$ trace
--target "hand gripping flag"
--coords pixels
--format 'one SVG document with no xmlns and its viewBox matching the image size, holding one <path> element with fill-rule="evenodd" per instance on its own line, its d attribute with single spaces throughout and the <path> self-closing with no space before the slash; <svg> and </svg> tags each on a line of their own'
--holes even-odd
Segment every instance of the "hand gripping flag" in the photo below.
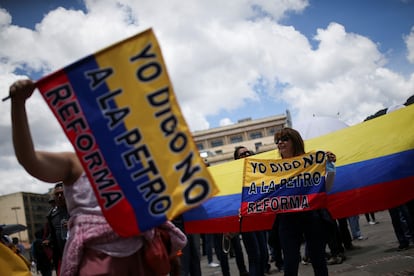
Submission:
<svg viewBox="0 0 414 276">
<path fill-rule="evenodd" d="M 104 215 L 114 230 L 122 236 L 131 236 L 152 228 L 174 218 L 183 212 L 199 205 L 218 191 L 199 154 L 177 103 L 157 41 L 151 29 L 139 34 L 84 58 L 38 81 L 37 87 L 58 120 L 75 150 L 90 181 Z"/>
</svg>

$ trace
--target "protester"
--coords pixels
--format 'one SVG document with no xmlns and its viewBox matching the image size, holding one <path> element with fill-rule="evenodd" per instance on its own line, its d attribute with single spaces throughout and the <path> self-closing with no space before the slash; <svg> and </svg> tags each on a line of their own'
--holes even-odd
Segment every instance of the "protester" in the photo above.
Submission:
<svg viewBox="0 0 414 276">
<path fill-rule="evenodd" d="M 397 239 L 399 244 L 397 251 L 401 251 L 409 249 L 410 241 L 414 241 L 414 224 L 408 209 L 406 205 L 405 204 L 392 208 L 388 210 L 390 215 L 393 228 Z"/>
<path fill-rule="evenodd" d="M 254 276 L 264 276 L 265 272 L 269 272 L 269 265 L 268 263 L 269 257 L 266 238 L 266 231 L 256 231 L 254 232 L 245 232 L 241 233 L 243 243 L 245 247 L 248 259 L 249 265 L 249 275 Z M 234 155 L 235 160 L 247 157 L 254 155 L 254 153 L 250 151 L 244 146 L 239 146 L 235 148 Z"/>
<path fill-rule="evenodd" d="M 327 244 L 330 251 L 326 254 L 328 259 L 327 260 L 327 264 L 330 265 L 340 264 L 346 260 L 345 251 L 343 244 L 339 227 L 336 220 L 333 219 L 328 209 L 321 209 L 320 213 L 323 219 L 323 223 L 325 224 L 327 236 Z M 302 258 L 302 264 L 306 265 L 311 263 L 309 255 L 309 248 L 305 245 L 305 254 Z"/>
<path fill-rule="evenodd" d="M 365 213 L 365 216 L 368 224 L 370 225 L 374 225 L 379 223 L 380 222 L 376 221 L 375 214 L 374 212 L 369 212 L 371 213 Z"/>
<path fill-rule="evenodd" d="M 297 276 L 299 263 L 301 261 L 300 250 L 301 244 L 304 237 L 315 276 L 328 276 L 328 270 L 325 255 L 326 240 L 327 234 L 324 221 L 320 210 L 313 210 L 311 211 L 303 211 L 288 213 L 282 213 L 277 215 L 279 220 L 279 233 L 284 259 L 284 276 Z M 298 131 L 291 128 L 286 127 L 275 133 L 275 141 L 282 159 L 290 158 L 305 154 L 304 142 Z M 326 180 L 326 188 L 328 191 L 332 184 L 335 172 L 334 163 L 337 159 L 333 153 L 326 152 L 327 159 L 326 164 L 327 171 Z"/>
<path fill-rule="evenodd" d="M 13 237 L 12 240 L 12 242 L 16 249 L 16 252 L 24 256 L 25 255 L 25 251 L 26 251 L 23 244 L 21 243 L 20 242 L 19 238 L 17 237 Z"/>
<path fill-rule="evenodd" d="M 401 251 L 406 250 L 409 248 L 410 239 L 412 239 L 414 234 L 414 223 L 412 222 L 413 218 L 410 214 L 410 210 L 406 204 L 402 204 L 393 208 L 388 209 L 391 219 L 393 228 L 399 244 L 397 251 Z M 364 121 L 367 121 L 383 115 L 388 114 L 395 111 L 400 109 L 412 103 L 414 95 L 407 99 L 405 105 L 393 105 L 386 109 L 379 111 L 375 114 L 367 117 Z M 404 230 L 404 225 L 407 227 Z"/>
<path fill-rule="evenodd" d="M 327 259 L 327 264 L 329 265 L 340 264 L 346 259 L 345 253 L 345 249 L 343 245 L 343 241 L 342 241 L 339 227 L 336 220 L 332 218 L 330 214 L 327 211 L 326 216 L 327 225 L 328 237 L 328 246 L 330 250 L 330 255 L 328 261 Z"/>
<path fill-rule="evenodd" d="M 230 246 L 234 251 L 237 268 L 238 268 L 240 276 L 246 276 L 250 275 L 246 268 L 244 260 L 244 256 L 239 233 L 219 233 L 215 235 L 214 241 L 215 245 L 215 249 L 219 259 L 222 273 L 223 276 L 230 276 L 230 270 L 228 258 L 229 258 L 228 254 L 230 250 Z M 222 248 L 226 247 L 228 244 L 228 248 Z"/>
<path fill-rule="evenodd" d="M 41 272 L 39 273 L 43 276 L 51 276 L 52 274 L 52 268 L 53 268 L 51 260 L 48 255 L 47 248 L 43 242 L 44 231 L 45 229 L 43 228 L 39 228 L 35 233 L 35 239 L 32 243 L 31 248 L 31 253 L 34 263 L 35 261 L 36 267 L 36 272 Z"/>
<path fill-rule="evenodd" d="M 359 220 L 359 215 L 354 215 L 356 216 L 352 216 L 348 217 L 348 220 L 352 235 L 353 240 L 355 240 L 359 241 L 367 239 L 367 238 L 363 236 L 360 229 Z"/>
<path fill-rule="evenodd" d="M 271 262 L 275 262 L 276 269 L 280 272 L 281 271 L 283 271 L 284 264 L 283 261 L 283 257 L 280 240 L 279 233 L 279 221 L 277 215 L 272 226 L 272 228 L 269 232 L 269 236 L 268 243 L 270 247 L 271 257 Z"/>
<path fill-rule="evenodd" d="M 200 234 L 200 236 L 202 243 L 202 248 L 203 256 L 206 255 L 207 257 L 208 262 L 208 266 L 214 268 L 219 266 L 219 264 L 214 262 L 213 260 L 213 256 L 214 238 L 214 234 Z"/>
<path fill-rule="evenodd" d="M 69 218 L 69 214 L 66 205 L 66 200 L 65 200 L 63 184 L 61 181 L 55 184 L 53 191 L 53 199 L 54 205 L 50 210 L 47 216 L 48 225 L 49 233 L 48 237 L 43 241 L 43 245 L 52 249 L 53 262 L 56 272 L 60 271 L 60 266 L 62 261 L 63 253 L 65 245 L 67 238 L 68 229 L 67 222 Z"/>
<path fill-rule="evenodd" d="M 236 262 L 240 275 L 241 276 L 249 275 L 249 273 L 247 272 L 244 260 L 244 256 L 241 245 L 240 238 L 238 233 L 219 233 L 211 235 L 213 241 L 214 247 L 217 258 L 221 264 L 217 266 L 215 263 L 211 263 L 212 259 L 208 257 L 209 267 L 216 267 L 220 266 L 223 276 L 230 276 L 230 269 L 228 259 L 228 254 L 233 250 L 236 260 Z M 229 243 L 229 252 L 223 250 L 223 242 Z M 204 163 L 208 168 L 210 165 L 207 159 L 204 159 Z"/>
<path fill-rule="evenodd" d="M 144 239 L 151 239 L 155 233 L 152 229 L 140 236 L 125 238 L 118 236 L 109 225 L 103 215 L 88 179 L 78 158 L 74 152 L 56 152 L 36 151 L 31 136 L 25 105 L 26 101 L 32 94 L 35 88 L 35 83 L 30 80 L 18 80 L 10 88 L 13 143 L 17 159 L 29 174 L 45 182 L 54 183 L 62 181 L 65 195 L 67 208 L 70 215 L 69 226 L 69 237 L 66 243 L 60 273 L 65 276 L 72 275 L 154 275 L 153 271 L 144 260 Z M 176 235 L 171 241 L 171 254 L 174 254 L 185 245 L 186 240 L 185 235 L 169 222 L 162 226 L 167 228 L 170 233 Z"/>
<path fill-rule="evenodd" d="M 344 218 L 341 218 L 337 219 L 340 235 L 342 243 L 346 250 L 347 250 L 359 249 L 360 247 L 359 246 L 355 246 L 352 242 L 352 239 L 350 231 L 348 225 L 348 220 L 345 216 Z"/>
<path fill-rule="evenodd" d="M 215 239 L 214 234 L 200 234 L 200 237 L 202 241 L 202 250 L 203 256 L 206 255 L 207 257 L 208 262 L 208 266 L 214 268 L 220 266 L 219 264 L 214 262 L 213 260 L 213 256 L 214 240 Z M 207 159 L 203 159 L 205 165 L 209 168 L 210 164 Z M 217 259 L 219 259 L 218 255 L 216 252 Z"/>
<path fill-rule="evenodd" d="M 185 234 L 187 239 L 187 243 L 182 250 L 182 254 L 180 257 L 181 266 L 180 267 L 180 276 L 201 276 L 202 274 L 201 268 L 200 245 L 200 234 L 192 234 L 186 233 L 184 225 L 184 221 L 182 215 L 176 217 L 172 222 Z"/>
</svg>

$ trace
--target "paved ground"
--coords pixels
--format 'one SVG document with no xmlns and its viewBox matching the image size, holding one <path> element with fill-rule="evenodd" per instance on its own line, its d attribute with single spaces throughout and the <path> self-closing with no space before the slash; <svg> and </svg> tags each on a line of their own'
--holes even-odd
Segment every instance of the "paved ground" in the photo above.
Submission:
<svg viewBox="0 0 414 276">
<path fill-rule="evenodd" d="M 414 275 L 414 246 L 411 246 L 408 250 L 399 252 L 396 249 L 398 245 L 391 223 L 388 211 L 375 213 L 378 224 L 374 225 L 368 225 L 364 216 L 360 216 L 360 226 L 362 234 L 369 239 L 358 241 L 354 241 L 354 245 L 360 246 L 362 248 L 346 252 L 347 259 L 341 264 L 333 265 L 328 266 L 330 276 L 375 276 L 379 275 L 388 276 L 403 276 Z M 201 261 L 202 265 L 203 276 L 214 275 L 221 275 L 220 267 L 216 268 L 210 268 L 207 264 L 206 256 L 203 256 Z M 299 271 L 300 276 L 314 275 L 311 265 L 304 265 L 300 264 Z M 230 259 L 231 275 L 239 276 L 234 257 Z M 272 263 L 272 269 L 268 275 L 284 275 L 280 272 L 277 272 L 274 265 Z M 245 260 L 247 266 L 247 256 Z"/>
</svg>

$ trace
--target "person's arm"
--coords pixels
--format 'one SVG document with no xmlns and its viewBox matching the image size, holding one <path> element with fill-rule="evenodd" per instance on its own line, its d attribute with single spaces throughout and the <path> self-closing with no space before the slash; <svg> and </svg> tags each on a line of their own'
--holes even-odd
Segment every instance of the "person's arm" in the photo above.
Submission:
<svg viewBox="0 0 414 276">
<path fill-rule="evenodd" d="M 332 189 L 334 182 L 336 171 L 335 163 L 336 161 L 336 155 L 331 152 L 327 151 L 326 153 L 327 157 L 326 164 L 326 179 L 325 177 L 326 183 L 326 192 L 328 192 Z"/>
<path fill-rule="evenodd" d="M 18 161 L 25 169 L 31 175 L 43 181 L 52 183 L 62 181 L 68 183 L 73 183 L 79 176 L 82 170 L 76 155 L 74 153 L 66 152 L 56 153 L 40 151 L 36 151 L 34 147 L 28 121 L 25 103 L 28 98 L 32 95 L 35 88 L 35 83 L 30 80 L 21 80 L 16 82 L 10 87 L 12 128 L 13 143 L 16 157 Z"/>
</svg>

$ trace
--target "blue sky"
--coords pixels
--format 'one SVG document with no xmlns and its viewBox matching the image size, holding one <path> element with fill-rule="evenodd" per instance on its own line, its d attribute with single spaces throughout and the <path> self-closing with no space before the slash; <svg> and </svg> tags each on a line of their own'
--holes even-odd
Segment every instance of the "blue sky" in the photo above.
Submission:
<svg viewBox="0 0 414 276">
<path fill-rule="evenodd" d="M 347 32 L 356 33 L 366 37 L 378 44 L 378 49 L 389 59 L 387 67 L 406 76 L 410 76 L 414 71 L 414 64 L 407 61 L 406 55 L 408 50 L 402 40 L 403 34 L 409 34 L 414 24 L 414 1 L 410 0 L 406 1 L 392 0 L 352 0 L 348 1 L 338 0 L 318 0 L 314 1 L 309 1 L 309 6 L 303 11 L 299 13 L 293 12 L 288 13 L 279 23 L 294 27 L 308 38 L 313 48 L 318 47 L 318 41 L 312 39 L 316 34 L 317 28 L 325 28 L 332 22 L 336 22 L 345 26 Z M 258 118 L 262 117 L 269 116 L 269 109 L 265 106 L 255 106 L 253 102 L 247 101 L 245 106 L 254 106 L 255 114 Z M 217 124 L 223 115 L 231 118 L 234 111 L 228 112 L 224 111 L 216 116 L 211 116 L 210 119 Z M 289 107 L 283 103 L 276 104 L 276 110 L 280 112 Z M 239 118 L 243 118 L 244 110 L 237 112 Z M 336 114 L 330 114 L 331 117 Z"/>
<path fill-rule="evenodd" d="M 35 24 L 40 22 L 43 18 L 46 13 L 59 7 L 64 7 L 68 9 L 80 9 L 85 10 L 85 6 L 83 2 L 84 1 L 72 0 L 10 0 L 3 0 L 0 2 L 0 6 L 8 11 L 12 16 L 12 23 L 21 27 L 34 28 Z"/>
<path fill-rule="evenodd" d="M 7 96 L 9 85 L 18 78 L 27 77 L 35 79 L 59 69 L 87 55 L 151 27 L 157 36 L 179 104 L 191 130 L 196 131 L 233 123 L 248 117 L 255 119 L 285 113 L 286 109 L 291 112 L 294 124 L 313 116 L 335 117 L 349 125 L 357 124 L 370 115 L 383 108 L 402 103 L 414 93 L 414 0 L 348 0 L 300 0 L 280 1 L 258 0 L 197 1 L 191 0 L 107 0 L 103 1 L 33 0 L 0 0 L 0 93 L 1 97 Z M 35 191 L 46 188 L 22 171 L 14 157 L 10 134 L 9 103 L 2 103 L 0 122 L 0 176 L 4 185 L 13 184 L 13 189 Z M 41 98 L 36 94 L 28 107 L 35 142 L 40 148 L 56 150 L 71 148 L 51 113 Z M 7 192 L 0 188 L 0 195 Z"/>
<path fill-rule="evenodd" d="M 338 0 L 311 0 L 306 8 L 301 11 L 288 11 L 278 22 L 283 25 L 292 26 L 301 33 L 306 36 L 314 49 L 318 47 L 318 41 L 313 39 L 318 28 L 326 28 L 332 21 L 343 25 L 347 32 L 354 33 L 367 37 L 377 44 L 379 50 L 389 59 L 387 67 L 406 76 L 410 75 L 414 69 L 414 65 L 406 60 L 406 47 L 402 39 L 403 34 L 408 34 L 414 25 L 413 15 L 414 11 L 414 0 L 365 0 L 361 1 L 357 0 L 346 1 Z M 38 1 L 28 0 L 2 0 L 0 6 L 10 12 L 12 16 L 12 24 L 32 29 L 39 23 L 48 12 L 60 7 L 87 12 L 85 4 L 82 0 L 67 1 L 63 0 L 42 0 Z M 209 127 L 215 127 L 220 125 L 220 120 L 227 118 L 233 122 L 246 117 L 260 118 L 282 112 L 290 107 L 281 99 L 276 103 L 258 88 L 257 93 L 261 93 L 263 102 L 271 101 L 273 108 L 263 105 L 255 105 L 256 101 L 247 99 L 242 109 L 221 110 L 218 114 L 208 114 Z M 245 107 L 254 106 L 254 114 L 246 114 Z M 31 74 L 31 77 L 39 78 L 42 74 Z"/>
<path fill-rule="evenodd" d="M 390 67 L 394 69 L 408 74 L 412 73 L 414 67 L 413 64 L 408 64 L 405 57 L 406 47 L 401 39 L 403 34 L 408 34 L 413 26 L 414 1 L 384 0 L 373 0 L 363 1 L 353 0 L 349 1 L 333 0 L 323 0 L 321 1 L 310 1 L 311 5 L 301 14 L 293 14 L 281 22 L 284 24 L 293 25 L 310 39 L 314 35 L 317 28 L 323 28 L 331 22 L 336 22 L 345 26 L 348 32 L 358 33 L 369 38 L 379 44 L 379 49 L 390 56 Z"/>
</svg>

